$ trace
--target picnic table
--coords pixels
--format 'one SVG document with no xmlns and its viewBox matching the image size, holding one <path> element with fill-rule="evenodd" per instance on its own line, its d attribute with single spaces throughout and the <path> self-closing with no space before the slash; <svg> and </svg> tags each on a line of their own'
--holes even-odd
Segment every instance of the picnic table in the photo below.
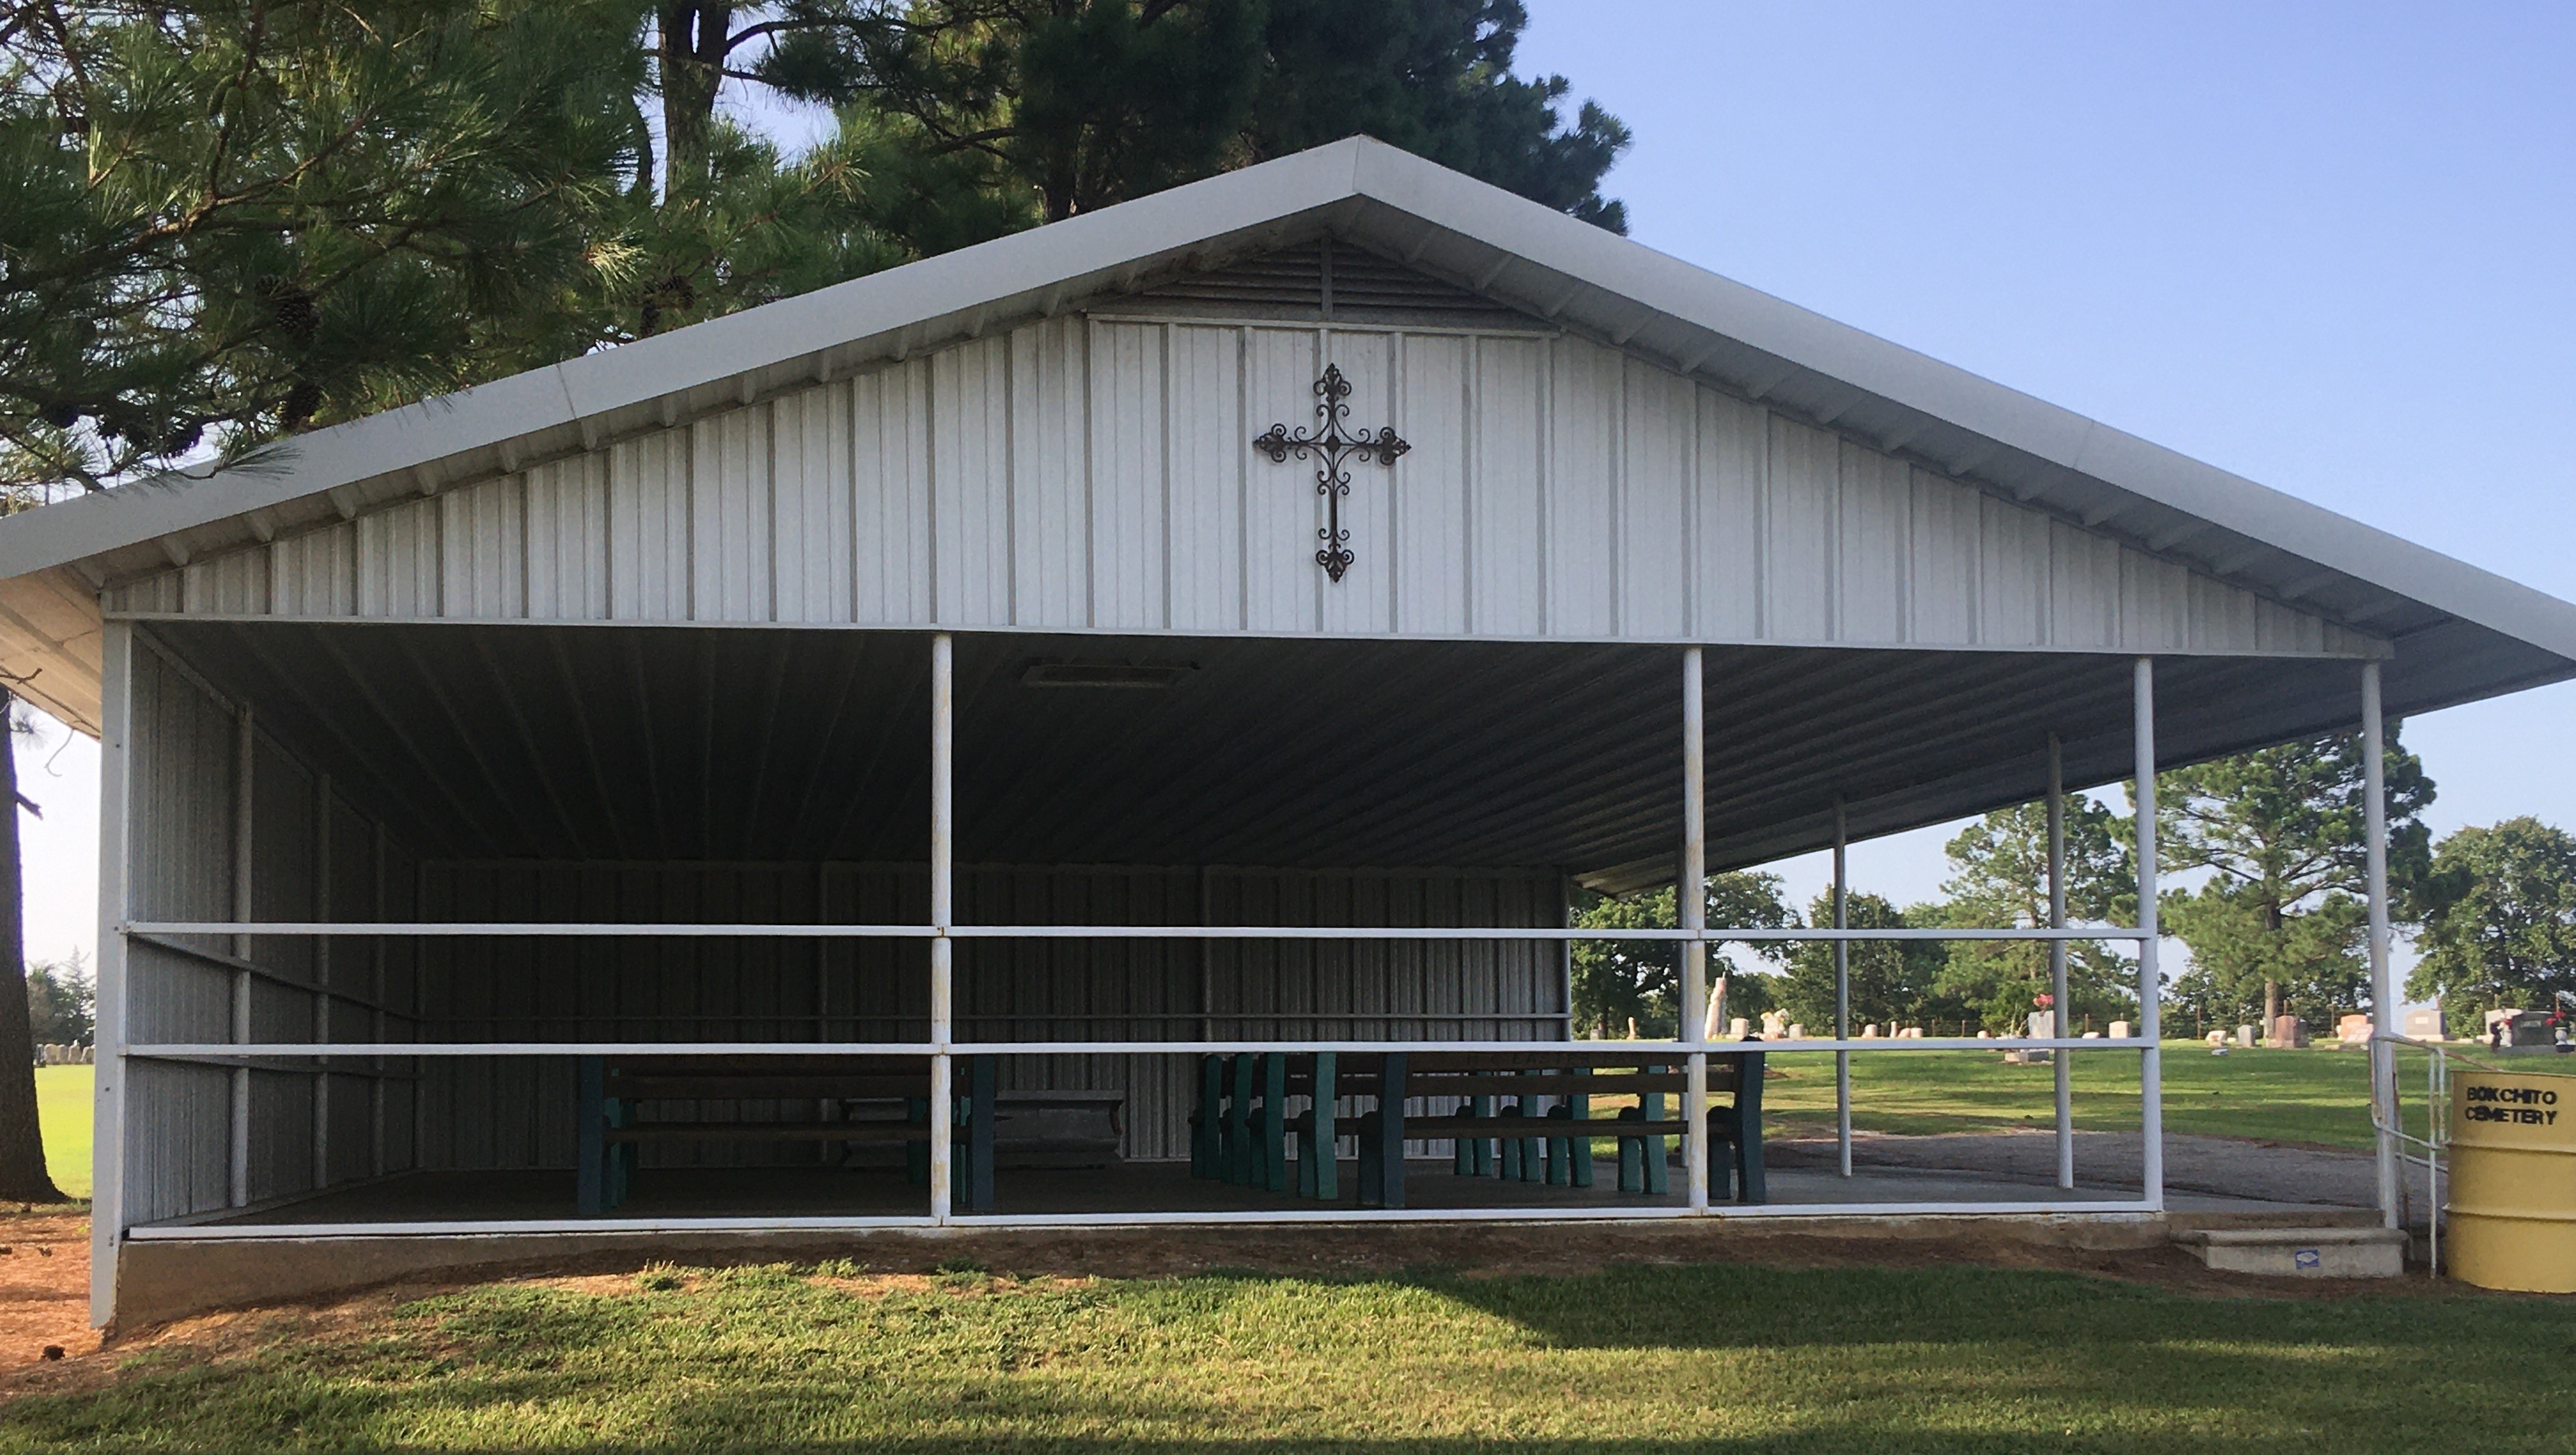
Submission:
<svg viewBox="0 0 2576 1455">
<path fill-rule="evenodd" d="M 1353 1135 L 1359 1147 L 1357 1200 L 1361 1206 L 1403 1207 L 1407 1141 L 1451 1141 L 1454 1173 L 1577 1188 L 1595 1185 L 1593 1139 L 1616 1138 L 1619 1191 L 1652 1195 L 1668 1192 L 1668 1145 L 1688 1131 L 1685 1064 L 1612 1047 L 1546 1043 L 1524 1051 L 1337 1053 L 1246 1052 L 1202 1057 L 1192 1118 L 1192 1175 L 1282 1193 L 1291 1193 L 1289 1147 L 1296 1147 L 1293 1196 L 1329 1201 L 1339 1198 L 1338 1138 Z M 1763 1052 L 1749 1049 L 1709 1052 L 1708 1091 L 1731 1098 L 1709 1108 L 1712 1193 L 1755 1205 L 1767 1198 L 1759 1127 Z M 1607 1118 L 1592 1115 L 1595 1098 L 1633 1095 L 1636 1103 Z M 1353 1119 L 1340 1110 L 1344 1098 L 1366 1099 L 1375 1106 Z M 1447 1108 L 1411 1112 L 1416 1100 Z"/>
<path fill-rule="evenodd" d="M 577 1209 L 582 1216 L 597 1216 L 622 1205 L 638 1172 L 641 1146 L 650 1143 L 902 1143 L 910 1182 L 927 1187 L 930 1176 L 930 1073 L 927 1058 L 826 1056 L 750 1057 L 704 1056 L 584 1056 L 577 1058 Z M 952 1200 L 960 1211 L 988 1211 L 992 1208 L 996 1109 L 996 1057 L 959 1056 L 952 1074 Z M 837 1103 L 843 1114 L 840 1120 L 764 1120 L 742 1116 L 743 1104 L 766 1102 Z M 700 1113 L 699 1119 L 648 1118 L 647 1110 L 688 1102 Z M 707 1103 L 732 1106 L 731 1116 L 706 1117 Z"/>
</svg>

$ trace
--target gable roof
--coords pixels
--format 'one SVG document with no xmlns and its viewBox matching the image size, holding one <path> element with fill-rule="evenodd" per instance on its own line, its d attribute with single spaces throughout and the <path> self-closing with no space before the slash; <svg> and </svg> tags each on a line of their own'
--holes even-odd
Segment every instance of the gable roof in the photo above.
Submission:
<svg viewBox="0 0 2576 1455">
<path fill-rule="evenodd" d="M 1380 143 L 1357 137 L 1040 228 L 299 437 L 262 468 L 151 480 L 0 519 L 0 663 L 44 650 L 67 662 L 58 627 L 38 627 L 16 606 L 37 573 L 51 573 L 43 602 L 58 609 L 69 570 L 92 588 L 391 494 L 458 483 L 679 421 L 1109 293 L 1151 293 L 1157 281 L 1331 236 L 1472 294 L 1662 363 L 1709 385 L 1793 414 L 2398 645 L 2388 693 L 2392 711 L 2415 711 L 2576 675 L 2576 606 L 1853 329 Z M 78 695 L 55 692 L 78 722 Z"/>
</svg>

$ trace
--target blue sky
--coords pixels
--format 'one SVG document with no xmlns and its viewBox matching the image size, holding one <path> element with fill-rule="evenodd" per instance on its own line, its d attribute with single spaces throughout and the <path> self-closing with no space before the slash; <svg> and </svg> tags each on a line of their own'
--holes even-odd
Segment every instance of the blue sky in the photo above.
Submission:
<svg viewBox="0 0 2576 1455">
<path fill-rule="evenodd" d="M 2521 581 L 2576 600 L 2576 475 L 2569 436 L 2576 400 L 2576 6 L 2301 4 L 1709 3 L 1531 0 L 1522 71 L 1562 73 L 1629 123 L 1638 141 L 1610 178 L 1642 243 Z M 2576 769 L 2566 754 L 2576 683 L 2428 716 L 2406 729 L 2440 786 L 2436 832 L 2525 812 L 2576 827 Z M 93 943 L 95 749 L 55 735 L 20 759 L 48 820 L 29 827 L 30 953 L 40 959 Z M 1936 830 L 1857 847 L 1854 882 L 1903 901 L 1934 893 L 1943 871 Z M 1822 881 L 1820 860 L 1782 865 L 1801 899 Z"/>
</svg>

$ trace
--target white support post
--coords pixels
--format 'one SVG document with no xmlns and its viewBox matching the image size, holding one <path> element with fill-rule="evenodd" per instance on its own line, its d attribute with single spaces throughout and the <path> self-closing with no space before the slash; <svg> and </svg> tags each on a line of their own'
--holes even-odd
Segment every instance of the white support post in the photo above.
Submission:
<svg viewBox="0 0 2576 1455">
<path fill-rule="evenodd" d="M 2065 801 L 2061 740 L 2052 732 L 2047 739 L 2047 807 L 2049 927 L 2062 930 L 2067 925 L 2067 895 L 2065 879 Z M 2062 1190 L 2075 1186 L 2071 1112 L 2071 1054 L 2061 1049 L 2051 1052 L 2054 1074 L 2057 1183 Z M 2054 1037 L 2070 1039 L 2069 945 L 2062 940 L 2049 942 L 2049 955 Z"/>
<path fill-rule="evenodd" d="M 1676 887 L 1679 928 L 1696 935 L 1706 930 L 1705 782 L 1702 649 L 1694 646 L 1684 649 L 1682 668 L 1683 841 Z M 1686 1114 L 1688 1125 L 1685 1154 L 1689 1208 L 1700 1213 L 1707 1211 L 1709 1171 L 1707 1052 L 1699 1049 L 1687 1057 Z M 1714 1039 L 1713 1013 L 1707 997 L 1707 944 L 1695 937 L 1683 944 L 1681 1034 L 1695 1043 Z"/>
<path fill-rule="evenodd" d="M 331 779 L 328 773 L 316 773 L 312 910 L 317 920 L 334 920 L 331 840 L 332 798 Z M 315 1062 L 310 1090 L 312 1123 L 311 1178 L 316 1190 L 330 1185 L 331 1134 L 330 1071 L 328 1060 Z M 312 1035 L 317 1043 L 334 1042 L 330 985 L 332 938 L 325 936 L 313 941 Z"/>
<path fill-rule="evenodd" d="M 2371 1043 L 2372 1096 L 2379 1128 L 2376 1139 L 2377 1197 L 2384 1227 L 2399 1228 L 2403 1222 L 2395 1046 L 2385 1038 L 2400 1033 L 2399 996 L 2391 959 L 2391 919 L 2387 870 L 2387 826 L 2385 776 L 2385 749 L 2380 662 L 2363 663 L 2361 716 L 2365 769 L 2368 948 L 2375 1027 L 2379 1034 Z"/>
<path fill-rule="evenodd" d="M 1850 1051 L 1839 1050 L 1835 1052 L 1837 1104 L 1837 1162 L 1839 1175 L 1847 1179 L 1853 1175 Z M 1843 804 L 1838 799 L 1834 805 L 1834 842 L 1832 856 L 1832 902 L 1835 929 L 1848 929 L 1847 819 Z M 1847 1042 L 1851 1036 L 1849 996 L 1849 947 L 1847 941 L 1837 940 L 1833 944 L 1835 999 L 1835 1038 Z"/>
<path fill-rule="evenodd" d="M 257 737 L 250 709 L 244 705 L 237 712 L 233 820 L 233 911 L 236 923 L 253 921 L 254 775 Z M 231 1072 L 229 1116 L 228 1204 L 236 1208 L 250 1201 L 249 1152 L 252 1072 L 246 1065 Z M 232 1039 L 237 1043 L 252 1042 L 253 976 L 246 970 L 233 973 L 231 1004 Z M 233 936 L 232 953 L 239 960 L 253 958 L 253 938 L 245 933 Z"/>
<path fill-rule="evenodd" d="M 91 1219 L 90 1321 L 100 1327 L 114 1316 L 116 1273 L 124 1223 L 123 1194 L 125 1140 L 122 1133 L 126 1075 L 128 954 L 123 926 L 131 914 L 129 836 L 132 624 L 110 618 L 102 629 L 98 919 L 98 963 L 95 970 L 93 1196 Z"/>
<path fill-rule="evenodd" d="M 935 1050 L 931 1060 L 929 1111 L 931 1217 L 945 1225 L 952 1215 L 953 1100 L 952 1096 L 953 992 L 953 940 L 945 933 L 954 923 L 953 868 L 953 743 L 954 679 L 953 637 L 939 632 L 931 638 L 930 796 L 931 800 L 929 881 L 931 921 L 938 934 L 930 941 L 930 1033 Z"/>
<path fill-rule="evenodd" d="M 2161 1105 L 2159 919 L 2157 899 L 2156 754 L 2154 735 L 2154 679 L 2152 658 L 2138 657 L 2133 670 L 2137 880 L 2138 884 L 2140 1036 L 2147 1043 L 2141 1054 L 2142 1200 L 2159 1213 L 2165 1208 Z"/>
<path fill-rule="evenodd" d="M 390 1168 L 387 1154 L 386 1081 L 388 1062 L 380 1055 L 372 1060 L 373 1075 L 369 1093 L 370 1141 L 370 1175 L 382 1177 Z M 374 1039 L 380 1043 L 387 1039 L 387 945 L 383 936 L 375 936 L 370 947 L 372 1013 L 369 1018 Z M 380 821 L 372 825 L 371 917 L 381 923 L 387 915 L 387 831 Z"/>
</svg>

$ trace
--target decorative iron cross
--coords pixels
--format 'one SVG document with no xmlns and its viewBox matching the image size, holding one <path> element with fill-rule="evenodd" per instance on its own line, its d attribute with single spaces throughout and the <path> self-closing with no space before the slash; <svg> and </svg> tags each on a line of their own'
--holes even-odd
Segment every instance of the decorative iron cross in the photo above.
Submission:
<svg viewBox="0 0 2576 1455">
<path fill-rule="evenodd" d="M 1317 432 L 1291 431 L 1280 422 L 1252 442 L 1276 463 L 1284 463 L 1292 454 L 1299 459 L 1321 457 L 1316 475 L 1318 492 L 1328 501 L 1328 524 L 1317 532 L 1322 543 L 1314 558 L 1337 584 L 1355 559 L 1348 546 L 1349 535 L 1339 521 L 1339 506 L 1352 485 L 1345 463 L 1353 459 L 1390 466 L 1411 447 L 1389 426 L 1372 433 L 1345 434 L 1344 427 L 1352 387 L 1335 365 L 1329 365 L 1314 386 L 1321 429 Z"/>
</svg>

